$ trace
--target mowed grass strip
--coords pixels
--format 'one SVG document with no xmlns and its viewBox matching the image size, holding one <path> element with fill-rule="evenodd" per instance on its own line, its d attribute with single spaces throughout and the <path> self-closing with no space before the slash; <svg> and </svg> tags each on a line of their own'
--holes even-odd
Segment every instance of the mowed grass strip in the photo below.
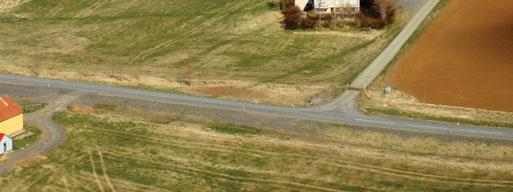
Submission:
<svg viewBox="0 0 513 192">
<path fill-rule="evenodd" d="M 15 189 L 19 191 L 47 190 L 52 191 L 70 190 L 95 191 L 149 190 L 156 191 L 326 191 L 352 191 L 375 190 L 398 191 L 461 191 L 478 190 L 510 191 L 513 186 L 511 167 L 513 148 L 509 146 L 479 143 L 445 142 L 430 138 L 414 137 L 406 138 L 378 133 L 356 131 L 343 128 L 328 128 L 320 133 L 330 135 L 322 138 L 278 132 L 270 130 L 214 123 L 188 123 L 181 120 L 159 123 L 122 116 L 109 112 L 100 112 L 93 114 L 73 113 L 57 113 L 54 120 L 65 128 L 68 140 L 45 158 L 27 163 L 1 180 L 4 189 Z M 104 111 L 115 111 L 113 106 L 97 106 Z"/>
<path fill-rule="evenodd" d="M 148 86 L 161 90 L 178 89 L 177 91 L 195 94 L 208 94 L 197 90 L 198 86 L 217 86 L 216 82 L 221 81 L 228 85 L 252 89 L 252 85 L 282 85 L 286 87 L 277 88 L 269 87 L 269 91 L 259 91 L 272 96 L 279 96 L 288 90 L 303 89 L 305 93 L 297 93 L 303 100 L 287 101 L 294 104 L 304 104 L 309 96 L 319 94 L 330 97 L 341 92 L 341 87 L 349 82 L 372 60 L 399 31 L 406 18 L 403 10 L 396 24 L 380 31 L 370 31 L 348 28 L 335 30 L 305 31 L 286 31 L 280 25 L 281 15 L 278 10 L 272 10 L 264 0 L 212 0 L 207 2 L 202 0 L 176 1 L 154 0 L 143 1 L 129 0 L 91 0 L 68 1 L 46 0 L 44 1 L 30 1 L 21 5 L 11 12 L 0 16 L 7 19 L 16 16 L 24 16 L 25 20 L 2 22 L 0 26 L 0 35 L 8 37 L 0 39 L 0 64 L 2 72 L 7 72 L 48 77 L 138 86 Z M 180 86 L 175 83 L 181 79 L 196 80 L 203 82 Z M 256 94 L 245 100 L 259 99 L 260 95 Z"/>
</svg>

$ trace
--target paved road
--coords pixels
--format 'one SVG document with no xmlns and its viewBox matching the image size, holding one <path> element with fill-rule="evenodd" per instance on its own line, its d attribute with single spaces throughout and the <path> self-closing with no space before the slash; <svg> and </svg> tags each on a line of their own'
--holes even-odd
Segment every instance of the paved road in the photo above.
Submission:
<svg viewBox="0 0 513 192">
<path fill-rule="evenodd" d="M 41 139 L 33 145 L 23 149 L 15 151 L 14 153 L 8 153 L 6 157 L 9 157 L 0 164 L 0 175 L 4 175 L 16 164 L 23 161 L 45 153 L 61 144 L 64 139 L 64 135 L 63 131 L 57 124 L 53 123 L 51 116 L 57 111 L 63 111 L 66 105 L 71 102 L 75 99 L 80 97 L 83 93 L 77 92 L 70 94 L 61 96 L 49 102 L 49 104 L 44 108 L 36 112 L 29 114 L 25 115 L 25 121 L 30 125 L 36 126 L 42 130 Z"/>
<path fill-rule="evenodd" d="M 58 80 L 53 80 L 4 74 L 0 74 L 0 81 L 4 83 L 19 84 L 44 87 L 52 87 L 78 91 L 137 99 L 177 104 L 181 105 L 214 108 L 218 108 L 224 110 L 255 112 L 273 115 L 279 115 L 297 118 L 329 122 L 348 125 L 372 127 L 377 127 L 385 129 L 401 130 L 418 132 L 451 134 L 456 135 L 469 136 L 482 138 L 497 139 L 513 141 L 513 129 L 507 129 L 486 127 L 468 126 L 469 125 L 461 126 L 450 124 L 434 122 L 422 122 L 407 120 L 376 117 L 366 116 L 362 114 L 354 114 L 320 110 L 313 108 L 290 108 L 230 101 L 190 96 L 179 95 L 157 92 L 124 88 L 73 82 L 69 82 Z"/>
</svg>

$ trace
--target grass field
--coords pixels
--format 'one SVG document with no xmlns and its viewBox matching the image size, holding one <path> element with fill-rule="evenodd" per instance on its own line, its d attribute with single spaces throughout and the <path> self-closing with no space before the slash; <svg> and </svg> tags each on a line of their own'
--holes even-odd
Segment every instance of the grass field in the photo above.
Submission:
<svg viewBox="0 0 513 192">
<path fill-rule="evenodd" d="M 311 31 L 285 31 L 280 26 L 281 14 L 268 6 L 266 1 L 258 0 L 178 0 L 174 1 L 156 0 L 143 1 L 131 0 L 80 0 L 76 1 L 34 0 L 21 5 L 9 12 L 0 15 L 0 35 L 8 38 L 0 38 L 0 71 L 26 75 L 104 83 L 179 92 L 190 94 L 284 105 L 305 105 L 309 97 L 317 95 L 326 99 L 337 95 L 384 47 L 399 31 L 408 16 L 404 10 L 400 11 L 398 22 L 382 30 L 359 30 L 351 28 Z"/>
<path fill-rule="evenodd" d="M 64 126 L 67 136 L 66 142 L 46 157 L 40 157 L 28 162 L 0 180 L 3 190 L 12 191 L 190 191 L 382 191 L 511 191 L 513 187 L 513 147 L 493 144 L 457 142 L 446 142 L 424 137 L 406 137 L 359 131 L 338 127 L 327 128 L 319 132 L 324 137 L 299 135 L 292 133 L 275 132 L 271 130 L 214 123 L 187 122 L 180 117 L 169 117 L 164 120 L 153 117 L 147 119 L 140 115 L 126 116 L 144 112 L 133 109 L 113 106 L 73 107 L 71 112 L 57 114 L 53 120 Z"/>
</svg>

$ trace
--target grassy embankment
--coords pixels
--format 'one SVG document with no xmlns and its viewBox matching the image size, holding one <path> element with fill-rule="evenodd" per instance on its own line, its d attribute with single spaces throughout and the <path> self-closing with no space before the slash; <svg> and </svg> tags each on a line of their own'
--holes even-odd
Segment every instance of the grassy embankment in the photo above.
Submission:
<svg viewBox="0 0 513 192">
<path fill-rule="evenodd" d="M 71 112 L 57 114 L 53 119 L 65 128 L 67 139 L 61 147 L 49 153 L 47 158 L 41 158 L 27 163 L 0 181 L 4 190 L 31 191 L 35 190 L 60 191 L 136 191 L 140 190 L 209 191 L 331 191 L 347 190 L 352 191 L 372 190 L 395 191 L 510 191 L 513 187 L 513 147 L 493 144 L 460 142 L 446 142 L 424 137 L 403 137 L 378 133 L 357 131 L 340 127 L 319 130 L 319 137 L 277 132 L 265 129 L 235 126 L 216 123 L 191 123 L 178 116 L 145 116 L 146 112 L 115 106 L 73 107 Z"/>
<path fill-rule="evenodd" d="M 336 30 L 302 31 L 287 31 L 280 28 L 281 13 L 270 8 L 266 1 L 254 0 L 204 0 L 172 1 L 159 0 L 143 1 L 116 1 L 93 0 L 67 1 L 48 0 L 44 1 L 30 1 L 0 16 L 0 35 L 8 38 L 0 38 L 0 71 L 27 75 L 83 81 L 98 82 L 148 89 L 153 89 L 190 94 L 286 105 L 304 105 L 310 96 L 318 95 L 326 100 L 340 93 L 345 84 L 349 83 L 385 46 L 400 30 L 407 16 L 402 9 L 397 23 L 382 30 L 361 31 L 350 27 Z"/>
<path fill-rule="evenodd" d="M 386 77 L 398 60 L 423 32 L 438 14 L 440 10 L 450 2 L 450 0 L 442 0 L 439 4 L 402 48 L 400 52 L 376 80 L 368 89 L 367 94 L 368 97 L 360 97 L 360 105 L 362 110 L 368 114 L 373 115 L 400 116 L 414 119 L 442 121 L 475 125 L 513 128 L 513 114 L 511 113 L 483 110 L 459 107 L 443 106 L 428 104 L 422 102 L 407 94 L 397 90 L 391 95 L 383 95 L 383 88 L 391 84 L 387 81 Z"/>
</svg>

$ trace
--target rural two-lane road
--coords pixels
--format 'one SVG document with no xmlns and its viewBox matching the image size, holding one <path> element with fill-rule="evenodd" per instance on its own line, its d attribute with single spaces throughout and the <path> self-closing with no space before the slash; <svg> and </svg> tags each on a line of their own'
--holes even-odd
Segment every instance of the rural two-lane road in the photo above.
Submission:
<svg viewBox="0 0 513 192">
<path fill-rule="evenodd" d="M 210 108 L 215 108 L 238 112 L 244 111 L 249 112 L 255 112 L 263 114 L 287 116 L 296 118 L 314 120 L 355 126 L 376 127 L 387 129 L 432 133 L 438 133 L 470 136 L 483 138 L 509 140 L 513 140 L 513 130 L 508 129 L 472 126 L 465 125 L 465 126 L 433 122 L 424 122 L 376 117 L 367 116 L 362 114 L 352 114 L 328 111 L 324 111 L 313 108 L 291 108 L 238 102 L 200 97 L 179 95 L 157 92 L 116 87 L 83 83 L 60 81 L 62 80 L 52 80 L 33 77 L 27 77 L 4 74 L 0 74 L 0 81 L 6 83 L 44 87 L 50 87 L 92 93 L 136 99 L 183 105 Z"/>
<path fill-rule="evenodd" d="M 483 127 L 434 122 L 425 122 L 408 120 L 367 116 L 358 112 L 355 100 L 359 93 L 355 91 L 347 91 L 327 105 L 315 108 L 290 108 L 255 104 L 173 94 L 92 84 L 54 80 L 5 74 L 0 74 L 0 82 L 4 84 L 29 85 L 30 86 L 60 88 L 75 91 L 75 93 L 95 93 L 141 100 L 145 100 L 191 106 L 231 111 L 235 113 L 246 112 L 254 112 L 272 115 L 288 116 L 293 118 L 313 120 L 353 126 L 370 127 L 392 130 L 450 135 L 465 136 L 513 142 L 513 129 Z M 439 0 L 398 0 L 401 4 L 409 8 L 414 15 L 412 19 L 400 34 L 353 83 L 352 87 L 366 87 L 383 69 L 396 54 Z M 59 144 L 59 135 L 49 135 L 44 138 L 54 146 Z M 59 133 L 59 131 L 51 130 L 48 133 Z M 30 150 L 40 152 L 33 146 Z M 0 171 L 6 170 L 9 166 L 4 166 Z M 44 152 L 50 148 L 45 148 Z"/>
</svg>

